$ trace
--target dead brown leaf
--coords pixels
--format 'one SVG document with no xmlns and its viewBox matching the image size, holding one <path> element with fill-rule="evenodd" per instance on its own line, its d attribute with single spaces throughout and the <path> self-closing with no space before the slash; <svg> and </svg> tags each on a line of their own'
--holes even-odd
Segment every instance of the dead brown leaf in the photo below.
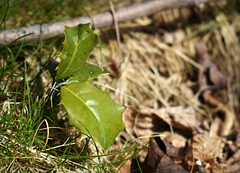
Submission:
<svg viewBox="0 0 240 173">
<path fill-rule="evenodd" d="M 174 106 L 176 107 L 162 108 L 157 110 L 149 108 L 143 108 L 142 107 L 141 112 L 146 114 L 149 115 L 154 114 L 156 115 L 163 120 L 174 127 L 182 129 L 189 129 L 194 130 L 198 129 L 198 125 L 199 123 L 196 117 L 196 113 L 194 109 L 190 106 L 185 106 L 187 107 L 181 106 Z"/>
<path fill-rule="evenodd" d="M 144 172 L 155 173 L 166 173 L 173 172 L 186 173 L 187 171 L 183 169 L 180 165 L 176 164 L 169 156 L 167 153 L 174 153 L 175 156 L 178 148 L 173 147 L 171 144 L 163 142 L 160 138 L 155 138 L 150 142 L 149 147 L 149 152 L 147 157 L 145 161 L 145 168 Z"/>
<path fill-rule="evenodd" d="M 198 58 L 198 62 L 203 66 L 203 70 L 200 70 L 198 76 L 198 80 L 199 90 L 203 92 L 202 94 L 204 101 L 205 102 L 211 105 L 216 106 L 219 104 L 219 101 L 212 96 L 212 90 L 215 89 L 222 89 L 227 87 L 227 78 L 218 68 L 211 60 L 211 58 L 209 54 L 208 55 L 208 50 L 205 44 L 203 43 L 197 43 L 195 46 Z"/>
<path fill-rule="evenodd" d="M 183 130 L 187 130 L 191 132 L 193 131 L 197 131 L 199 128 L 199 124 L 200 124 L 196 116 L 195 110 L 192 107 L 188 106 L 187 107 L 181 106 L 175 106 L 177 107 L 164 108 L 157 110 L 150 108 L 129 108 L 124 112 L 123 117 L 123 121 L 126 127 L 126 129 L 129 134 L 134 130 L 134 133 L 141 136 L 150 136 L 150 135 L 165 131 L 169 131 L 171 127 L 177 128 Z"/>
<path fill-rule="evenodd" d="M 153 134 L 158 133 L 164 131 L 164 129 L 168 129 L 169 131 L 169 127 L 166 122 L 162 120 L 155 115 L 141 113 L 138 108 L 131 108 L 133 109 L 128 108 L 123 114 L 123 121 L 126 127 L 126 131 L 130 134 L 132 133 L 132 131 L 138 136 L 150 136 Z"/>
<path fill-rule="evenodd" d="M 223 151 L 224 143 L 222 138 L 218 137 L 211 137 L 204 135 L 197 135 L 193 137 L 193 142 L 192 146 L 193 150 L 193 155 L 195 159 L 198 159 L 202 161 L 209 160 L 213 160 L 217 158 L 217 157 L 221 158 L 223 155 Z"/>
</svg>

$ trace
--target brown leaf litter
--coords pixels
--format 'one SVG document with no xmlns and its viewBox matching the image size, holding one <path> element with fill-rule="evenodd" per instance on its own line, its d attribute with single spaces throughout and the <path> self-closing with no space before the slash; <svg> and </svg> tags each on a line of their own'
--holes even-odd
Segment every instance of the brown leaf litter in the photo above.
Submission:
<svg viewBox="0 0 240 173">
<path fill-rule="evenodd" d="M 208 30 L 208 21 L 204 20 L 209 9 L 205 8 L 198 10 L 196 15 L 200 15 L 199 30 L 186 24 L 185 18 L 191 18 L 194 12 L 187 8 L 171 10 L 146 18 L 147 22 L 140 21 L 147 24 L 142 27 L 138 22 L 120 25 L 122 40 L 121 46 L 123 61 L 117 66 L 121 68 L 120 80 L 108 75 L 98 79 L 98 83 L 102 83 L 101 88 L 108 89 L 117 88 L 109 92 L 116 102 L 129 106 L 124 113 L 123 119 L 126 129 L 121 135 L 130 136 L 128 141 L 140 143 L 142 147 L 154 134 L 155 138 L 161 137 L 162 145 L 167 148 L 167 142 L 178 150 L 178 154 L 173 156 L 162 149 L 153 138 L 148 146 L 148 154 L 139 154 L 140 164 L 143 168 L 150 167 L 153 172 L 185 171 L 194 172 L 230 172 L 236 170 L 240 170 L 238 157 L 240 149 L 239 138 L 239 125 L 237 119 L 240 109 L 239 103 L 240 95 L 240 75 L 239 71 L 240 61 L 240 46 L 238 36 L 239 21 L 227 18 L 221 11 L 213 21 L 216 25 Z M 117 56 L 117 43 L 113 40 L 108 40 L 107 45 L 100 51 L 106 59 L 108 69 L 112 74 L 117 73 L 116 64 L 114 60 Z M 123 166 L 121 172 L 131 171 L 136 163 L 134 158 L 127 162 L 126 166 Z M 118 139 L 114 148 L 124 147 Z M 112 80 L 111 87 L 104 84 Z M 100 57 L 96 51 L 94 57 Z M 174 29 L 168 30 L 173 25 Z M 104 61 L 98 59 L 99 63 Z"/>
</svg>

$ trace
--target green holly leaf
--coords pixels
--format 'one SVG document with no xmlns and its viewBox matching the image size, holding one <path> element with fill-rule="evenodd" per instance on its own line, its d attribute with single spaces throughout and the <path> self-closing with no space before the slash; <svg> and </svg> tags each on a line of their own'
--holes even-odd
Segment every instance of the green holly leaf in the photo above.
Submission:
<svg viewBox="0 0 240 173">
<path fill-rule="evenodd" d="M 90 135 L 101 145 L 103 149 L 107 149 L 114 141 L 119 132 L 124 129 L 124 125 L 122 121 L 122 114 L 125 108 L 115 103 L 109 96 L 107 92 L 102 91 L 90 83 L 93 78 L 105 73 L 102 68 L 96 66 L 91 64 L 87 64 L 86 61 L 90 53 L 93 49 L 97 42 L 97 36 L 90 28 L 90 23 L 88 24 L 81 24 L 75 27 L 65 27 L 65 40 L 63 46 L 63 50 L 59 56 L 61 60 L 57 68 L 57 72 L 52 75 L 59 79 L 67 79 L 66 83 L 70 82 L 61 88 L 61 102 L 65 108 L 69 116 L 69 124 L 78 127 L 83 134 Z"/>
<path fill-rule="evenodd" d="M 69 124 L 75 126 L 80 129 L 82 133 L 86 134 L 90 133 L 93 138 L 102 146 L 102 148 L 106 150 L 114 141 L 119 132 L 125 128 L 122 119 L 122 114 L 125 109 L 124 107 L 117 104 L 109 97 L 108 93 L 103 91 L 92 85 L 88 80 L 84 82 L 74 83 L 61 87 L 61 102 L 64 106 L 69 116 Z"/>
<path fill-rule="evenodd" d="M 56 74 L 57 79 L 62 79 L 67 78 L 71 76 L 82 68 L 86 62 L 90 52 L 92 51 L 97 42 L 97 34 L 96 34 L 90 29 L 91 23 L 87 23 L 89 24 L 80 24 L 74 27 L 71 27 L 65 26 L 65 30 L 64 32 L 65 36 L 65 40 L 63 44 L 63 49 L 59 56 L 61 60 L 57 68 L 57 76 Z"/>
<path fill-rule="evenodd" d="M 93 79 L 103 74 L 107 74 L 109 72 L 106 72 L 101 68 L 97 66 L 90 64 L 86 63 L 80 70 L 80 71 L 75 73 L 73 76 L 68 79 L 68 81 L 77 81 L 81 82 L 86 81 L 90 79 Z"/>
</svg>

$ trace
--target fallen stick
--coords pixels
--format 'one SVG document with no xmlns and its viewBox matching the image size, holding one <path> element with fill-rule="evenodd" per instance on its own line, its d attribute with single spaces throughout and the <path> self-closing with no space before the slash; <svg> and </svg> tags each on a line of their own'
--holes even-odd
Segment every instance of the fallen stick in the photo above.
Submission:
<svg viewBox="0 0 240 173">
<path fill-rule="evenodd" d="M 78 17 L 51 23 L 36 24 L 31 26 L 14 28 L 12 29 L 0 30 L 0 47 L 4 46 L 6 44 L 16 45 L 20 44 L 24 42 L 29 42 L 37 40 L 49 38 L 61 35 L 64 30 L 64 25 L 71 26 L 75 26 L 81 23 L 87 23 L 93 21 L 97 28 L 102 28 L 108 26 L 113 25 L 113 14 L 109 11 L 91 15 L 91 18 L 87 16 Z M 149 0 L 139 3 L 135 3 L 131 5 L 117 9 L 115 13 L 118 22 L 123 22 L 134 19 L 140 17 L 147 16 L 153 14 L 157 12 L 180 7 L 193 6 L 198 7 L 204 3 L 224 1 L 226 0 Z"/>
</svg>

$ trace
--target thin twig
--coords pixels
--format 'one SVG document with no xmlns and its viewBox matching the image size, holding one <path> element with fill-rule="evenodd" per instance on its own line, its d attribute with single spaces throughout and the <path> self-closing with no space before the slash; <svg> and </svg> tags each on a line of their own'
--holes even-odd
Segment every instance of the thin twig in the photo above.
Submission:
<svg viewBox="0 0 240 173">
<path fill-rule="evenodd" d="M 15 28 L 11 29 L 4 30 L 0 30 L 0 46 L 4 46 L 6 44 L 10 44 L 17 45 L 23 42 L 29 42 L 41 39 L 51 38 L 63 34 L 64 29 L 64 25 L 70 26 L 70 27 L 78 25 L 80 23 L 88 23 L 92 20 L 87 16 L 78 17 L 56 22 L 49 23 L 37 24 L 31 26 Z M 135 19 L 141 17 L 151 15 L 158 12 L 175 8 L 190 6 L 196 6 L 198 7 L 204 3 L 225 1 L 227 0 L 197 0 L 199 1 L 193 0 L 166 0 L 168 1 L 160 0 L 152 0 L 150 1 L 146 1 L 139 3 L 135 3 L 128 6 L 122 7 L 115 11 L 115 15 L 119 22 L 123 22 Z M 98 28 L 102 28 L 113 24 L 113 15 L 108 11 L 92 15 L 92 19 Z"/>
</svg>

